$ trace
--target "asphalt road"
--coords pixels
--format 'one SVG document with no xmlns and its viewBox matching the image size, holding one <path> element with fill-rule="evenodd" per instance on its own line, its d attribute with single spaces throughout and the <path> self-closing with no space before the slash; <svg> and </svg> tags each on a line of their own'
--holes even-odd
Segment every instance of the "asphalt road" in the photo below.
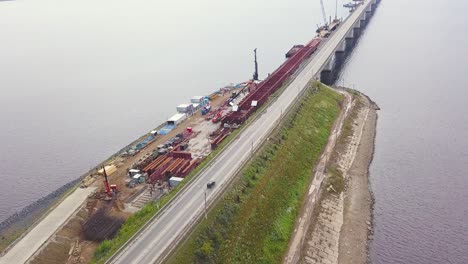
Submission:
<svg viewBox="0 0 468 264">
<path fill-rule="evenodd" d="M 253 148 L 257 148 L 275 126 L 282 115 L 311 80 L 334 52 L 370 1 L 366 0 L 364 5 L 360 6 L 338 29 L 330 38 L 315 54 L 309 62 L 279 97 L 264 112 L 260 117 L 248 126 L 218 158 L 196 179 L 168 206 L 163 210 L 159 216 L 149 225 L 130 243 L 113 258 L 109 263 L 119 263 L 128 264 L 139 263 L 143 264 L 159 262 L 167 255 L 167 249 L 172 247 L 197 218 L 203 216 L 205 201 L 205 192 L 207 201 L 211 202 L 216 196 L 220 194 L 223 188 L 235 174 L 238 169 L 250 158 Z M 206 189 L 206 183 L 211 180 L 216 181 L 216 186 L 212 189 Z"/>
</svg>

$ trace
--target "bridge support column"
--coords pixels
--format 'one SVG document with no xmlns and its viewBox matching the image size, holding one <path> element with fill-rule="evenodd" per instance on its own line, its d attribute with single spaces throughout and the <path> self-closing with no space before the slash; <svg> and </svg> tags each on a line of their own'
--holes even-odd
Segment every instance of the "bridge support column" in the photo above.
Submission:
<svg viewBox="0 0 468 264">
<path fill-rule="evenodd" d="M 353 27 L 353 37 L 355 41 L 360 35 L 361 33 L 361 21 L 359 20 L 357 20 Z"/>
<path fill-rule="evenodd" d="M 368 5 L 368 6 L 365 11 L 366 17 L 366 19 L 368 22 L 371 17 L 373 13 L 373 11 L 372 4 Z"/>
<path fill-rule="evenodd" d="M 366 17 L 367 19 L 367 13 L 365 12 L 363 12 L 360 18 L 360 28 L 363 29 L 367 24 Z"/>
<path fill-rule="evenodd" d="M 344 53 L 346 49 L 346 40 L 343 40 L 339 45 L 336 50 L 335 53 Z"/>
<path fill-rule="evenodd" d="M 354 44 L 354 30 L 355 29 L 351 28 L 345 38 L 345 49 L 346 51 L 350 51 L 352 48 Z"/>
<path fill-rule="evenodd" d="M 325 84 L 329 85 L 333 84 L 331 83 L 332 75 L 332 65 L 331 61 L 332 60 L 328 61 L 322 70 L 320 74 L 320 81 Z"/>
<path fill-rule="evenodd" d="M 339 78 L 339 74 L 341 71 L 344 64 L 345 58 L 346 60 L 346 54 L 344 51 L 340 52 L 336 51 L 338 52 L 335 52 L 334 57 L 332 68 L 330 76 L 330 84 L 332 84 L 336 82 Z M 344 47 L 344 43 L 343 41 L 343 45 Z"/>
<path fill-rule="evenodd" d="M 380 0 L 372 0 L 371 5 L 372 8 L 372 12 L 373 14 L 376 8 L 380 2 Z"/>
</svg>

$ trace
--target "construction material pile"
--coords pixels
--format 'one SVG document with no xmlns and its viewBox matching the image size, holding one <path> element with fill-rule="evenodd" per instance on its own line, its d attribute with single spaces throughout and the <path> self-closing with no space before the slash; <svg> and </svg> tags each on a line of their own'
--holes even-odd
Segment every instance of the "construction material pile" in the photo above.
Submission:
<svg viewBox="0 0 468 264">
<path fill-rule="evenodd" d="M 276 70 L 270 75 L 252 92 L 241 101 L 239 105 L 238 111 L 234 111 L 230 113 L 224 118 L 223 123 L 229 125 L 237 124 L 238 125 L 244 123 L 246 120 L 257 108 L 262 106 L 274 92 L 278 90 L 283 84 L 286 79 L 290 77 L 311 54 L 316 51 L 320 43 L 321 39 L 314 39 L 303 47 L 298 47 L 298 50 Z"/>
</svg>

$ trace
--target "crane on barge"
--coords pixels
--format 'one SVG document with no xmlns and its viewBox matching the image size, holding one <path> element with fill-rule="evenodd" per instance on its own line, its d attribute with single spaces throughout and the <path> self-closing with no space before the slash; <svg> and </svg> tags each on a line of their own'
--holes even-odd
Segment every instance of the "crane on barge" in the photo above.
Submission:
<svg viewBox="0 0 468 264">
<path fill-rule="evenodd" d="M 324 25 L 325 29 L 326 29 L 328 25 L 327 20 L 327 18 L 324 6 L 323 0 L 320 0 L 322 14 L 324 21 Z"/>
<path fill-rule="evenodd" d="M 316 33 L 318 33 L 319 37 L 325 38 L 329 36 L 331 32 L 335 30 L 339 25 L 341 21 L 337 18 L 337 0 L 336 1 L 335 13 L 335 17 L 333 21 L 332 20 L 330 15 L 330 20 L 328 23 L 323 0 L 320 0 L 321 7 L 323 19 L 324 21 L 324 25 L 320 27 L 318 26 Z"/>
</svg>

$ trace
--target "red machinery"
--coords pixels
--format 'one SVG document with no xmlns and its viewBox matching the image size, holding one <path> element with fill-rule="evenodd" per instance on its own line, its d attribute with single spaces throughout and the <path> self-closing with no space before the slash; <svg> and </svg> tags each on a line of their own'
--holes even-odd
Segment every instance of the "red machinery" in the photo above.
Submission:
<svg viewBox="0 0 468 264">
<path fill-rule="evenodd" d="M 224 123 L 231 124 L 241 124 L 254 112 L 256 108 L 262 106 L 274 92 L 282 86 L 283 82 L 293 74 L 299 67 L 318 47 L 320 43 L 321 39 L 314 39 L 303 47 L 298 49 L 296 53 L 295 53 L 261 83 L 260 83 L 258 87 L 241 101 L 237 112 L 231 112 L 224 118 Z"/>
<path fill-rule="evenodd" d="M 212 119 L 212 122 L 215 123 L 219 122 L 222 117 L 221 111 L 223 111 L 221 110 L 219 111 L 218 111 Z"/>
<path fill-rule="evenodd" d="M 113 194 L 117 192 L 118 192 L 118 188 L 116 184 L 109 185 L 107 174 L 105 168 L 105 166 L 103 166 L 102 169 L 103 169 L 104 181 L 104 186 L 106 190 L 106 194 L 110 197 L 113 197 Z"/>
</svg>

